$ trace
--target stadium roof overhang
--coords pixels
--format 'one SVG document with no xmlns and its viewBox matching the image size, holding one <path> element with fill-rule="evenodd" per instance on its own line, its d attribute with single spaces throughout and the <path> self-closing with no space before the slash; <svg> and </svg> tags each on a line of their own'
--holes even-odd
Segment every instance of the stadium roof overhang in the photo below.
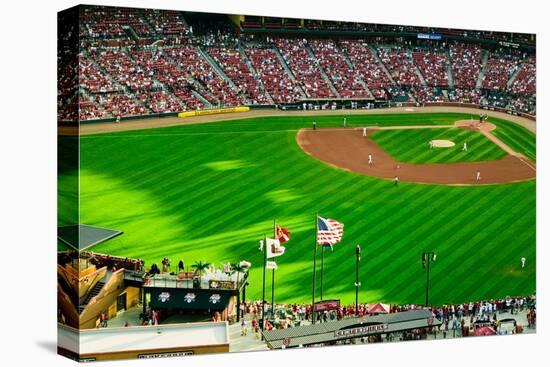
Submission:
<svg viewBox="0 0 550 367">
<path fill-rule="evenodd" d="M 79 251 L 83 251 L 91 248 L 94 246 L 114 238 L 122 234 L 122 231 L 97 227 L 81 224 L 78 225 L 58 226 L 58 240 L 73 249 Z"/>
<path fill-rule="evenodd" d="M 269 348 L 276 349 L 334 342 L 341 340 L 364 337 L 374 335 L 398 332 L 414 329 L 418 329 L 441 325 L 441 322 L 435 318 L 430 310 L 411 310 L 411 311 L 349 319 L 283 329 L 262 332 Z"/>
</svg>

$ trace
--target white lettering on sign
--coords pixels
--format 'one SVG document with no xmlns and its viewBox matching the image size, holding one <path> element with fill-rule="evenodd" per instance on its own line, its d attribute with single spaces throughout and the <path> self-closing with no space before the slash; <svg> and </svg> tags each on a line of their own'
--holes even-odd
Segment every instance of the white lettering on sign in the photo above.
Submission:
<svg viewBox="0 0 550 367">
<path fill-rule="evenodd" d="M 177 352 L 156 353 L 144 354 L 140 354 L 138 355 L 138 359 L 144 359 L 159 358 L 178 357 L 183 356 L 192 355 L 195 353 L 192 351 L 179 351 Z"/>
<path fill-rule="evenodd" d="M 344 329 L 335 331 L 334 336 L 337 338 L 352 337 L 356 335 L 360 335 L 377 332 L 383 331 L 388 328 L 388 324 L 376 324 L 378 325 L 373 325 L 357 327 L 348 329 Z"/>
</svg>

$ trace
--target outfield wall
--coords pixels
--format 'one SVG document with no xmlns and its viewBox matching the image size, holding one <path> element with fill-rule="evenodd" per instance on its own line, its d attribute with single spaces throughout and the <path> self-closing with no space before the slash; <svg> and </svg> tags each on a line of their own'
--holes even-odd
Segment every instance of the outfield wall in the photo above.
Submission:
<svg viewBox="0 0 550 367">
<path fill-rule="evenodd" d="M 201 110 L 181 112 L 173 112 L 143 115 L 127 116 L 121 118 L 122 122 L 138 120 L 144 120 L 161 119 L 175 117 L 192 117 L 208 115 L 213 115 L 227 112 L 227 113 L 255 111 L 284 111 L 285 109 L 281 109 L 275 105 L 255 105 L 253 106 L 246 106 L 222 108 L 216 108 Z M 451 102 L 427 102 L 423 107 L 433 107 L 431 106 L 475 109 L 480 109 L 494 111 L 516 116 L 520 116 L 536 122 L 536 115 L 532 115 L 527 113 L 514 111 L 503 108 L 491 106 L 483 106 L 475 104 Z M 389 102 L 394 104 L 394 106 L 385 106 L 375 103 L 375 110 L 391 109 L 405 107 L 419 107 L 416 103 L 408 102 Z M 112 117 L 106 118 L 80 121 L 80 126 L 99 123 L 115 122 L 117 118 Z M 328 112 L 334 112 L 328 109 L 322 110 L 304 111 L 297 108 L 292 108 L 285 111 L 317 112 L 319 111 Z M 368 109 L 337 109 L 338 112 L 346 111 L 347 114 L 351 111 L 371 111 Z M 301 105 L 302 102 L 313 102 L 320 103 L 328 100 L 304 100 L 292 105 L 295 106 Z M 73 126 L 75 122 L 69 121 L 59 121 L 59 126 Z M 345 101 L 348 99 L 333 99 L 340 101 Z"/>
<path fill-rule="evenodd" d="M 495 109 L 491 110 L 480 109 L 478 105 L 455 103 L 433 103 L 420 108 L 411 103 L 397 107 L 373 109 L 366 109 L 310 110 L 304 111 L 300 110 L 286 111 L 271 109 L 251 109 L 247 112 L 187 117 L 182 119 L 175 116 L 158 119 L 144 118 L 136 118 L 117 124 L 108 124 L 101 122 L 89 122 L 81 125 L 79 131 L 81 135 L 105 133 L 174 126 L 180 125 L 215 122 L 258 117 L 281 116 L 304 116 L 337 115 L 376 114 L 421 113 L 442 113 L 446 112 L 465 113 L 471 113 L 474 118 L 482 111 L 490 116 L 505 119 L 523 126 L 532 132 L 536 134 L 536 123 L 535 116 L 528 117 L 509 114 Z M 71 133 L 70 127 L 60 127 L 60 134 L 65 133 L 61 130 L 67 129 L 67 134 Z"/>
</svg>

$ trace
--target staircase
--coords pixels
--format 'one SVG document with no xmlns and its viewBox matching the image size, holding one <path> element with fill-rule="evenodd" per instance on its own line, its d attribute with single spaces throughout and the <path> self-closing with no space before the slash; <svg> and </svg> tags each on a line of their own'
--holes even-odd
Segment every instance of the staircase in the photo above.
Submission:
<svg viewBox="0 0 550 367">
<path fill-rule="evenodd" d="M 248 57 L 243 46 L 242 46 L 241 42 L 238 42 L 237 47 L 237 49 L 240 53 L 242 58 L 248 67 L 254 77 L 258 83 L 259 86 L 263 93 L 267 98 L 270 103 L 271 104 L 275 104 L 275 103 L 272 97 L 268 92 L 266 89 L 264 84 L 259 74 L 255 68 L 253 63 L 252 62 Z"/>
<path fill-rule="evenodd" d="M 523 63 L 519 63 L 521 64 L 518 64 L 517 68 L 513 73 L 507 83 L 507 89 L 510 88 L 513 83 L 517 77 L 521 69 L 522 69 Z"/>
<path fill-rule="evenodd" d="M 191 94 L 201 101 L 204 104 L 205 108 L 206 109 L 213 108 L 213 104 L 210 102 L 204 97 L 201 94 L 194 90 L 191 90 Z"/>
<path fill-rule="evenodd" d="M 80 90 L 81 95 L 87 98 L 92 104 L 96 106 L 97 109 L 101 112 L 103 116 L 111 116 L 111 114 L 102 107 L 90 94 L 87 90 L 82 87 L 78 90 Z"/>
<path fill-rule="evenodd" d="M 419 78 L 423 87 L 427 86 L 427 84 L 419 68 L 414 62 L 414 60 L 412 56 L 412 52 L 409 50 L 407 51 L 407 55 L 409 58 L 409 62 L 410 60 L 415 69 L 415 72 Z"/>
<path fill-rule="evenodd" d="M 132 27 L 127 25 L 125 25 L 121 27 L 127 35 L 132 39 L 135 41 L 136 41 L 140 38 L 139 37 Z"/>
<path fill-rule="evenodd" d="M 207 62 L 213 69 L 217 75 L 227 82 L 235 91 L 239 90 L 232 80 L 228 77 L 216 61 L 209 55 L 207 51 L 202 48 L 204 47 L 198 46 L 197 51 Z M 251 103 L 246 96 L 243 95 L 247 103 Z M 239 94 L 243 94 L 240 91 Z"/>
<path fill-rule="evenodd" d="M 118 82 L 118 80 L 113 77 L 109 72 L 109 71 L 104 68 L 100 65 L 91 57 L 88 59 L 97 66 L 99 70 L 101 70 L 114 84 L 117 88 L 119 92 L 120 92 L 129 98 L 133 99 L 136 103 L 144 107 L 145 111 L 150 111 L 148 107 L 141 102 L 130 88 Z M 129 55 L 127 51 L 121 48 L 120 51 L 126 54 L 129 58 L 133 60 L 133 58 Z"/>
<path fill-rule="evenodd" d="M 321 75 L 329 87 L 332 92 L 337 98 L 341 98 L 340 94 L 338 92 L 334 86 L 331 80 L 320 65 L 319 61 L 315 55 L 309 44 L 305 44 L 304 46 L 306 49 L 310 57 L 314 60 L 315 64 L 319 71 Z"/>
<path fill-rule="evenodd" d="M 348 54 L 343 48 L 338 47 L 338 49 L 343 55 L 346 62 L 351 68 L 355 70 L 355 66 Z"/>
<path fill-rule="evenodd" d="M 205 86 L 200 82 L 190 75 L 188 71 L 180 66 L 167 52 L 165 52 L 163 48 L 160 48 L 161 52 L 166 59 L 184 73 L 193 86 L 197 89 L 196 90 L 192 90 L 192 94 L 202 101 L 205 105 L 206 108 L 211 108 L 214 106 L 213 103 L 200 93 L 203 93 L 211 98 L 215 103 L 219 102 L 215 96 L 207 90 L 206 86 Z"/>
<path fill-rule="evenodd" d="M 272 48 L 273 49 L 277 58 L 283 67 L 283 68 L 292 81 L 296 84 L 295 85 L 299 87 L 299 91 L 303 98 L 307 97 L 305 92 L 302 87 L 297 81 L 294 74 L 288 65 L 286 61 L 278 49 L 274 44 Z"/>
<path fill-rule="evenodd" d="M 169 95 L 172 99 L 179 102 L 179 103 L 187 108 L 188 107 L 185 103 L 184 101 L 183 101 L 172 92 L 171 88 L 170 88 L 166 85 L 162 83 L 159 83 L 159 84 L 164 92 Z"/>
<path fill-rule="evenodd" d="M 98 281 L 94 286 L 93 288 L 89 290 L 89 291 L 82 301 L 79 304 L 79 313 L 83 313 L 82 312 L 88 304 L 94 297 L 98 295 L 105 284 L 105 281 Z"/>
<path fill-rule="evenodd" d="M 489 54 L 487 50 L 484 50 L 484 54 L 482 60 L 482 64 L 480 70 L 480 71 L 476 84 L 476 89 L 481 89 L 483 81 L 483 78 L 487 68 L 488 58 L 489 60 Z"/>
<path fill-rule="evenodd" d="M 448 80 L 448 84 L 449 88 L 454 88 L 454 82 L 452 74 L 452 64 L 451 66 L 452 58 L 450 52 L 450 50 L 447 50 L 446 55 L 447 56 L 449 61 L 448 63 L 447 70 Z"/>
<path fill-rule="evenodd" d="M 149 17 L 144 15 L 142 16 L 142 20 L 144 20 L 143 24 L 146 26 L 150 34 L 154 36 L 157 34 L 151 22 L 150 21 Z"/>
<path fill-rule="evenodd" d="M 385 65 L 380 58 L 377 51 L 373 46 L 369 45 L 369 48 L 373 56 L 377 61 L 379 65 L 386 74 L 391 82 L 393 83 L 394 87 L 397 87 L 397 84 L 393 78 L 391 74 Z"/>
<path fill-rule="evenodd" d="M 362 75 L 358 72 L 357 72 L 354 64 L 348 54 L 344 49 L 339 47 L 339 51 L 343 54 L 346 61 L 349 66 L 354 72 L 354 77 L 368 93 L 370 97 L 374 99 L 374 96 L 361 76 Z"/>
</svg>

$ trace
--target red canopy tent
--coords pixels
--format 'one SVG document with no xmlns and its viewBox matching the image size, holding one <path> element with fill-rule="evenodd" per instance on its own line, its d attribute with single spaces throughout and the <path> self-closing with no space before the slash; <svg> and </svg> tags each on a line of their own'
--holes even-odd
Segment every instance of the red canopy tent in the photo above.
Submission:
<svg viewBox="0 0 550 367">
<path fill-rule="evenodd" d="M 389 313 L 390 311 L 390 306 L 387 304 L 379 303 L 375 303 L 377 304 L 369 304 L 367 307 L 367 312 L 370 314 L 385 313 Z"/>
<path fill-rule="evenodd" d="M 488 326 L 481 326 L 483 327 L 479 327 L 474 330 L 474 334 L 475 336 L 479 336 L 496 335 L 497 333 L 492 327 Z"/>
</svg>

